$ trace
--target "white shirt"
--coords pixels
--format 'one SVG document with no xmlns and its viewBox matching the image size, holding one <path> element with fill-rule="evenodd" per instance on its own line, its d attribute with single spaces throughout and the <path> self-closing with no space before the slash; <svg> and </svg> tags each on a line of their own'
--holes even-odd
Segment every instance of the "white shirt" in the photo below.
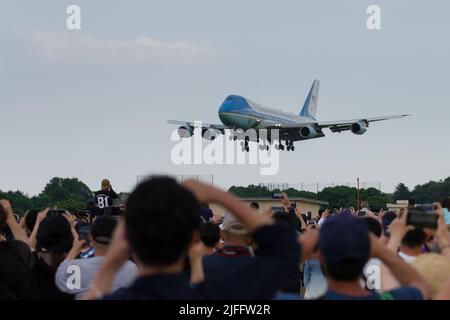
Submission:
<svg viewBox="0 0 450 320">
<path fill-rule="evenodd" d="M 407 263 L 411 263 L 414 259 L 415 261 L 416 256 L 411 256 L 404 253 L 400 251 L 398 254 L 403 261 Z"/>
</svg>

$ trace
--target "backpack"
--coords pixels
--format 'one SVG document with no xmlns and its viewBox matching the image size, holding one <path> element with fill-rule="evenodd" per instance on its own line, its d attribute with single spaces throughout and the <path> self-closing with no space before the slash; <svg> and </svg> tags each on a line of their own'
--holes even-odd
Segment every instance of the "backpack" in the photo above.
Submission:
<svg viewBox="0 0 450 320">
<path fill-rule="evenodd" d="M 0 300 L 32 300 L 39 299 L 39 290 L 32 272 L 32 255 L 27 245 L 20 241 L 0 241 Z"/>
</svg>

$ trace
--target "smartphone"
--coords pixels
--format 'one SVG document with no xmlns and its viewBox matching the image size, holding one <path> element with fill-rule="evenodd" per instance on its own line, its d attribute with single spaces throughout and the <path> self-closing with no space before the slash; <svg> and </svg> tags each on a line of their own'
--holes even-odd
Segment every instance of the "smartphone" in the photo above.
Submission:
<svg viewBox="0 0 450 320">
<path fill-rule="evenodd" d="M 282 193 L 273 193 L 272 196 L 273 199 L 282 199 L 284 198 L 284 194 Z"/>
<path fill-rule="evenodd" d="M 79 240 L 84 240 L 87 244 L 88 242 L 89 236 L 91 229 L 91 227 L 89 223 L 83 222 L 78 222 L 76 226 L 76 230 L 78 234 L 79 238 Z"/>
<path fill-rule="evenodd" d="M 284 208 L 282 207 L 272 207 L 272 212 L 273 214 L 281 212 L 282 213 L 284 213 Z"/>
<path fill-rule="evenodd" d="M 408 210 L 407 223 L 407 225 L 411 225 L 417 228 L 421 228 L 422 229 L 424 228 L 437 229 L 438 223 L 438 215 L 434 212 L 421 210 L 416 208 L 412 208 Z"/>
<path fill-rule="evenodd" d="M 307 220 L 307 225 L 314 225 L 315 223 L 315 221 L 313 220 Z"/>
<path fill-rule="evenodd" d="M 429 213 L 435 213 L 436 209 L 433 204 L 418 204 L 414 207 Z"/>
</svg>

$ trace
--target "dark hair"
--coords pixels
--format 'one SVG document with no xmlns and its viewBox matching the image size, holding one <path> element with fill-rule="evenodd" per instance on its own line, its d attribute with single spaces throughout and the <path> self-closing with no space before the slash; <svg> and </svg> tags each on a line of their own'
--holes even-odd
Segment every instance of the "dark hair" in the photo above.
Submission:
<svg viewBox="0 0 450 320">
<path fill-rule="evenodd" d="M 411 198 L 412 199 L 408 199 L 408 207 L 412 207 L 415 206 L 416 202 L 415 199 Z"/>
<path fill-rule="evenodd" d="M 378 220 L 372 217 L 364 217 L 363 220 L 367 225 L 369 229 L 369 231 L 376 235 L 378 237 L 380 237 L 382 234 L 382 229 L 381 225 Z"/>
<path fill-rule="evenodd" d="M 256 202 L 251 202 L 250 204 L 250 208 L 252 208 L 258 210 L 260 209 L 260 207 L 258 203 Z"/>
<path fill-rule="evenodd" d="M 200 227 L 200 236 L 201 240 L 206 246 L 210 248 L 214 248 L 216 244 L 220 241 L 220 228 L 216 224 L 209 222 L 207 223 L 203 223 Z"/>
<path fill-rule="evenodd" d="M 0 205 L 0 231 L 3 231 L 4 227 L 5 228 L 7 220 L 7 216 L 6 212 L 1 204 Z"/>
<path fill-rule="evenodd" d="M 440 201 L 442 208 L 446 208 L 450 210 L 450 197 L 446 197 L 444 198 Z"/>
<path fill-rule="evenodd" d="M 343 281 L 349 281 L 357 279 L 361 274 L 362 271 L 368 260 L 369 259 L 364 259 L 345 259 L 338 263 L 327 263 L 325 269 L 327 274 L 333 279 Z"/>
<path fill-rule="evenodd" d="M 200 209 L 199 203 L 192 193 L 177 183 L 174 179 L 167 177 L 155 177 L 139 184 L 127 199 L 127 212 L 125 219 L 128 238 L 133 249 L 142 263 L 153 266 L 165 266 L 173 264 L 185 254 L 188 245 L 192 239 L 194 231 L 199 229 L 200 221 L 199 213 Z"/>
<path fill-rule="evenodd" d="M 39 210 L 33 209 L 26 214 L 25 221 L 26 226 L 30 232 L 32 232 L 34 228 Z"/>
<path fill-rule="evenodd" d="M 420 247 L 424 244 L 426 240 L 426 236 L 423 230 L 421 229 L 416 228 L 407 232 L 403 238 L 401 244 L 407 247 L 411 248 L 415 248 Z"/>
</svg>

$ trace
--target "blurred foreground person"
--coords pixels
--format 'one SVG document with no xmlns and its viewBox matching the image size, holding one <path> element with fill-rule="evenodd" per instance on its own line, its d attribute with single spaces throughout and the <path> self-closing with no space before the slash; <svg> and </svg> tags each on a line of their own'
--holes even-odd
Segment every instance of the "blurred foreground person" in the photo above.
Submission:
<svg viewBox="0 0 450 320">
<path fill-rule="evenodd" d="M 34 278 L 32 271 L 33 258 L 28 245 L 22 240 L 27 239 L 20 236 L 20 228 L 14 218 L 10 202 L 7 200 L 0 200 L 0 234 L 8 226 L 14 236 L 14 240 L 7 240 L 2 237 L 0 241 L 0 300 L 34 300 L 40 298 L 39 290 Z M 23 233 L 22 236 L 25 236 L 25 230 L 22 229 Z"/>
<path fill-rule="evenodd" d="M 332 300 L 361 300 L 424 299 L 428 298 L 428 288 L 426 283 L 419 273 L 406 263 L 401 260 L 396 254 L 380 243 L 379 239 L 374 235 L 369 233 L 367 225 L 362 219 L 349 215 L 338 215 L 330 218 L 321 226 L 318 247 L 320 261 L 327 278 L 328 290 L 321 299 Z M 401 288 L 381 293 L 366 290 L 360 283 L 360 277 L 364 267 L 371 257 L 377 258 L 387 266 L 402 286 Z"/>
<path fill-rule="evenodd" d="M 55 280 L 57 287 L 63 292 L 70 294 L 74 294 L 78 300 L 87 289 L 88 289 L 105 258 L 112 236 L 114 230 L 117 224 L 117 219 L 110 216 L 100 216 L 95 219 L 92 228 L 89 238 L 91 246 L 95 249 L 94 257 L 85 259 L 76 258 L 80 255 L 82 248 L 86 240 L 74 239 L 72 248 L 64 261 L 59 266 L 56 273 Z M 134 263 L 127 260 L 115 277 L 112 284 L 112 289 L 115 290 L 129 285 L 133 282 L 137 275 L 137 269 Z M 79 275 L 79 279 L 73 278 Z"/>
<path fill-rule="evenodd" d="M 142 183 L 132 192 L 127 201 L 127 212 L 124 222 L 120 222 L 114 234 L 112 243 L 104 262 L 85 298 L 124 299 L 270 299 L 288 279 L 288 275 L 296 268 L 300 255 L 300 247 L 293 231 L 273 223 L 270 217 L 263 215 L 256 215 L 247 205 L 228 193 L 196 181 L 186 181 L 181 185 L 171 178 L 157 177 Z M 190 249 L 198 243 L 198 232 L 200 224 L 199 203 L 217 203 L 232 213 L 245 227 L 258 245 L 260 254 L 249 263 L 232 272 L 217 275 L 202 281 L 200 277 L 197 285 L 191 287 L 183 272 L 185 260 Z M 127 259 L 132 252 L 139 270 L 139 277 L 131 286 L 111 293 L 111 285 L 116 273 Z M 191 265 L 201 272 L 201 256 L 196 260 L 191 259 Z"/>
</svg>

